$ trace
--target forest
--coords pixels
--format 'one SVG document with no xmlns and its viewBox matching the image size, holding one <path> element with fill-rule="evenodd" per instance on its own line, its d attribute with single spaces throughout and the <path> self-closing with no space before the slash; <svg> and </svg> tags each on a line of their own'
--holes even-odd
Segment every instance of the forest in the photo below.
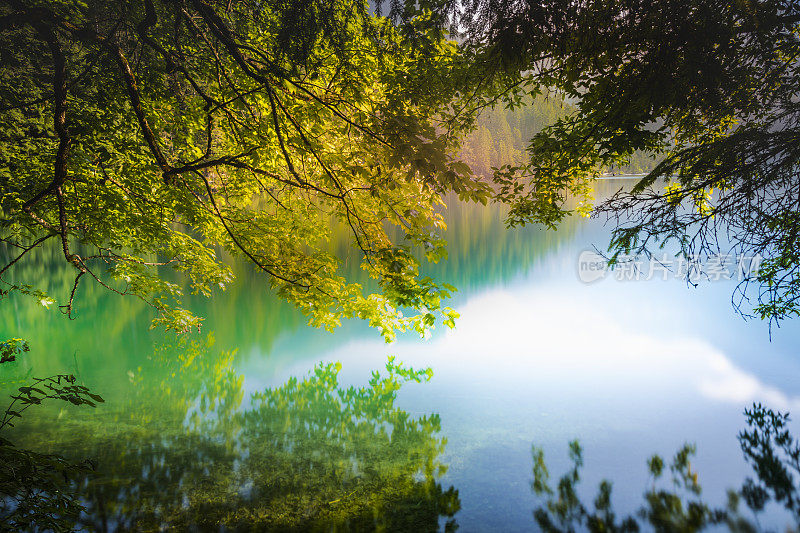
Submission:
<svg viewBox="0 0 800 533">
<path fill-rule="evenodd" d="M 574 107 L 554 95 L 549 97 L 538 95 L 517 108 L 509 109 L 499 106 L 489 108 L 482 111 L 478 116 L 474 130 L 467 134 L 457 156 L 469 166 L 476 175 L 490 177 L 494 174 L 494 170 L 507 165 L 518 166 L 526 160 L 530 139 L 547 127 L 575 111 Z M 614 175 L 646 175 L 656 167 L 657 160 L 655 155 L 640 151 L 633 151 L 627 161 L 601 168 L 601 174 Z"/>
</svg>

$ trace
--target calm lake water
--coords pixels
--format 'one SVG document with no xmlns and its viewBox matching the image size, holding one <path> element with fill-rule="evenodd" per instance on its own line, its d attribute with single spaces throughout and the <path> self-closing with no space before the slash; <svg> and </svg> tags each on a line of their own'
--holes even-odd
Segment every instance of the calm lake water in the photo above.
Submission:
<svg viewBox="0 0 800 533">
<path fill-rule="evenodd" d="M 671 273 L 656 272 L 655 279 L 623 280 L 618 270 L 588 284 L 578 279 L 581 252 L 607 246 L 610 229 L 598 220 L 571 218 L 556 232 L 530 228 L 506 230 L 498 209 L 454 204 L 447 214 L 450 261 L 426 268 L 431 275 L 460 288 L 450 304 L 462 314 L 455 330 L 437 329 L 427 341 L 406 334 L 389 346 L 363 323 L 349 322 L 333 334 L 309 328 L 301 315 L 269 294 L 262 279 L 241 266 L 234 286 L 209 300 L 191 299 L 191 307 L 206 319 L 203 332 L 177 338 L 149 330 L 152 311 L 135 300 L 114 296 L 88 284 L 81 287 L 76 321 L 17 297 L 3 302 L 0 336 L 28 338 L 32 350 L 16 367 L 14 380 L 60 372 L 72 373 L 108 401 L 96 409 L 55 407 L 28 411 L 13 437 L 18 444 L 96 460 L 97 470 L 87 488 L 88 523 L 95 527 L 206 527 L 218 520 L 240 527 L 423 530 L 458 526 L 460 531 L 535 531 L 532 510 L 542 502 L 532 493 L 531 445 L 542 447 L 555 480 L 568 468 L 567 443 L 576 437 L 583 444 L 585 465 L 580 493 L 591 503 L 602 478 L 614 481 L 615 507 L 621 513 L 636 510 L 649 483 L 645 462 L 654 452 L 670 458 L 686 441 L 698 445 L 693 463 L 708 502 L 723 505 L 726 488 L 738 488 L 750 473 L 735 437 L 745 425 L 742 409 L 758 401 L 775 410 L 800 412 L 800 322 L 787 322 L 770 333 L 766 323 L 742 320 L 730 305 L 736 281 L 702 281 L 696 289 Z M 19 275 L 46 280 L 57 296 L 70 290 L 70 272 L 44 257 Z M 785 526 L 787 516 L 771 508 L 761 525 Z M 598 183 L 599 197 L 624 184 L 618 179 Z"/>
</svg>

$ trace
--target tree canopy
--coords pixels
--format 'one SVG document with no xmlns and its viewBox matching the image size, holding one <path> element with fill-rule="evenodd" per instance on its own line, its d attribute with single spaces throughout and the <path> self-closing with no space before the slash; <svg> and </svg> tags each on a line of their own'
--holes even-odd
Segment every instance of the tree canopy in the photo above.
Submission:
<svg viewBox="0 0 800 533">
<path fill-rule="evenodd" d="M 498 198 L 511 204 L 509 224 L 542 223 L 553 226 L 565 216 L 564 202 L 569 195 L 586 195 L 586 184 L 605 168 L 623 166 L 645 151 L 661 160 L 633 190 L 620 194 L 594 209 L 617 223 L 610 249 L 612 263 L 622 254 L 646 253 L 672 242 L 687 256 L 704 257 L 719 252 L 764 257 L 761 269 L 740 287 L 740 296 L 747 297 L 746 285 L 753 281 L 758 287 L 754 312 L 763 318 L 780 319 L 800 312 L 800 259 L 797 255 L 800 203 L 798 175 L 800 118 L 796 89 L 800 65 L 800 11 L 796 2 L 781 0 L 727 2 L 554 0 L 543 2 L 474 0 L 466 3 L 460 19 L 470 44 L 519 75 L 519 86 L 529 91 L 555 90 L 574 106 L 574 112 L 532 137 L 527 162 L 495 172 L 495 181 L 502 187 Z M 662 178 L 673 182 L 662 188 Z"/>
<path fill-rule="evenodd" d="M 616 220 L 611 259 L 675 242 L 683 254 L 697 257 L 721 251 L 765 257 L 760 272 L 749 281 L 759 285 L 756 314 L 774 320 L 799 313 L 797 142 L 799 112 L 793 87 L 798 75 L 798 8 L 791 0 L 728 2 L 560 1 L 378 2 L 374 10 L 361 0 L 271 2 L 181 0 L 73 1 L 8 0 L 0 6 L 0 176 L 3 244 L 14 253 L 0 271 L 4 291 L 22 291 L 49 305 L 53 298 L 14 275 L 14 266 L 39 246 L 57 247 L 76 273 L 71 290 L 58 303 L 69 316 L 82 280 L 145 299 L 160 312 L 155 322 L 181 331 L 201 324 L 181 303 L 182 287 L 163 275 L 168 267 L 184 274 L 192 291 L 207 295 L 233 279 L 225 254 L 245 257 L 281 296 L 301 308 L 315 326 L 334 327 L 346 316 L 366 319 L 390 340 L 396 331 L 411 328 L 423 333 L 440 317 L 449 325 L 457 314 L 442 303 L 454 288 L 421 276 L 415 246 L 432 262 L 446 256 L 441 209 L 445 193 L 481 202 L 492 199 L 509 205 L 508 225 L 536 223 L 555 228 L 574 204 L 584 215 L 590 213 L 589 183 L 606 169 L 630 166 L 650 172 L 634 189 L 595 208 Z M 378 282 L 376 295 L 343 274 L 329 244 L 332 223 L 347 226 L 364 270 Z M 543 130 L 509 114 L 545 92 L 566 105 Z M 486 115 L 501 128 L 498 142 L 474 122 L 478 110 L 494 105 L 511 109 Z M 661 177 L 675 182 L 660 188 Z"/>
<path fill-rule="evenodd" d="M 12 277 L 14 265 L 38 246 L 57 246 L 76 272 L 72 290 L 58 303 L 70 316 L 81 281 L 90 280 L 116 292 L 142 297 L 160 311 L 156 322 L 181 331 L 199 325 L 199 319 L 180 306 L 181 287 L 162 276 L 166 267 L 182 272 L 190 281 L 191 291 L 207 294 L 230 283 L 232 274 L 221 253 L 243 256 L 264 274 L 278 293 L 308 314 L 313 325 L 333 327 L 344 317 L 363 317 L 390 338 L 397 329 L 415 328 L 422 333 L 436 321 L 436 311 L 450 324 L 456 313 L 440 303 L 452 289 L 421 276 L 410 246 L 420 246 L 432 262 L 444 256 L 440 195 L 453 191 L 464 199 L 486 201 L 490 190 L 454 155 L 460 135 L 470 127 L 474 109 L 491 91 L 459 92 L 477 74 L 465 52 L 446 38 L 431 10 L 416 10 L 400 25 L 369 13 L 366 1 L 237 2 L 172 0 L 60 2 L 16 0 L 0 5 L 0 176 L 3 243 L 16 253 L 0 272 L 6 290 L 23 291 L 48 304 L 54 300 L 39 288 Z M 338 272 L 338 260 L 326 245 L 334 223 L 346 224 L 363 261 L 363 269 L 378 282 L 380 293 L 372 294 Z M 398 226 L 404 239 L 392 241 L 387 230 Z M 421 311 L 406 318 L 404 307 Z"/>
</svg>

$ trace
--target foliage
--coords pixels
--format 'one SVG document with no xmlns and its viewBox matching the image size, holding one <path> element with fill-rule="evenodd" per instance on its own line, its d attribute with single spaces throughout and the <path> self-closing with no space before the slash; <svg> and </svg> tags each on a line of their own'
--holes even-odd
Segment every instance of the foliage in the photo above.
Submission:
<svg viewBox="0 0 800 533">
<path fill-rule="evenodd" d="M 16 361 L 16 358 L 24 353 L 29 351 L 29 345 L 24 339 L 16 338 L 12 338 L 0 343 L 0 364 L 10 362 Z"/>
<path fill-rule="evenodd" d="M 234 353 L 212 351 L 213 338 L 203 342 L 182 337 L 172 346 L 162 346 L 147 364 L 131 372 L 134 393 L 119 410 L 105 410 L 90 418 L 73 418 L 53 430 L 42 420 L 50 435 L 40 444 L 68 451 L 72 455 L 93 457 L 97 469 L 83 478 L 78 492 L 87 509 L 79 525 L 102 530 L 109 522 L 131 530 L 202 529 L 285 531 L 330 530 L 436 530 L 442 516 L 455 528 L 454 516 L 460 506 L 457 490 L 444 488 L 435 480 L 447 470 L 439 459 L 445 445 L 437 415 L 413 416 L 395 406 L 396 394 L 405 383 L 427 381 L 432 376 L 429 369 L 415 370 L 390 359 L 382 372 L 374 372 L 366 386 L 342 386 L 339 381 L 340 363 L 320 363 L 306 376 L 250 394 L 244 393 L 243 376 L 234 370 Z M 41 433 L 29 430 L 32 440 Z"/>
<path fill-rule="evenodd" d="M 612 265 L 621 254 L 649 253 L 665 245 L 676 246 L 686 257 L 709 257 L 721 252 L 764 257 L 764 268 L 751 274 L 739 288 L 734 303 L 742 313 L 750 312 L 742 305 L 753 295 L 752 311 L 763 319 L 778 320 L 796 315 L 800 298 L 800 262 L 798 258 L 798 129 L 800 110 L 796 97 L 800 47 L 800 10 L 793 0 L 730 2 L 603 0 L 521 2 L 514 0 L 445 0 L 437 11 L 454 15 L 470 46 L 517 76 L 504 101 L 515 106 L 525 94 L 556 91 L 572 105 L 574 111 L 531 137 L 527 161 L 496 171 L 497 199 L 510 204 L 509 224 L 540 223 L 553 227 L 569 211 L 563 206 L 569 197 L 586 198 L 587 182 L 605 170 L 623 167 L 647 155 L 655 158 L 635 190 L 623 192 L 597 207 L 596 214 L 612 219 L 617 227 L 609 247 Z M 679 188 L 663 192 L 661 179 L 671 179 Z"/>
<path fill-rule="evenodd" d="M 74 479 L 93 471 L 90 462 L 73 463 L 53 454 L 42 454 L 16 448 L 6 441 L 0 443 L 0 457 L 3 461 L 0 470 L 0 528 L 9 531 L 73 531 L 83 509 L 80 500 L 74 496 Z"/>
<path fill-rule="evenodd" d="M 155 344 L 171 337 L 171 333 L 148 329 L 153 314 L 146 304 L 138 299 L 122 298 L 99 285 L 87 283 L 81 287 L 81 304 L 73 321 L 53 320 L 52 313 L 42 312 L 38 303 L 22 295 L 12 295 L 0 305 L 0 338 L 23 334 L 32 345 L 46 347 L 29 354 L 12 378 L 26 385 L 29 375 L 42 375 L 54 369 L 67 369 L 90 383 L 103 383 L 108 402 L 126 383 L 126 371 L 142 364 Z M 470 203 L 450 205 L 442 215 L 447 226 L 448 260 L 422 267 L 422 274 L 460 288 L 449 305 L 456 308 L 473 292 L 528 271 L 574 234 L 579 220 L 568 220 L 554 233 L 533 226 L 507 232 L 503 225 L 503 210 L 497 206 L 486 207 Z M 294 335 L 306 323 L 303 315 L 286 302 L 262 289 L 263 277 L 243 261 L 231 260 L 236 279 L 226 290 L 210 299 L 199 295 L 188 297 L 185 302 L 195 313 L 206 318 L 203 327 L 213 331 L 220 347 L 247 346 L 238 356 L 243 364 L 264 353 L 273 353 L 270 357 L 296 361 L 298 352 L 303 360 L 313 355 L 315 343 L 323 343 L 330 348 L 344 342 L 346 336 L 328 335 L 322 332 Z M 17 265 L 20 275 L 48 287 L 48 292 L 69 291 L 73 280 L 72 267 L 64 263 L 58 250 L 31 252 L 31 262 Z M 371 290 L 366 274 L 359 267 L 359 258 L 349 247 L 345 227 L 333 232 L 332 253 L 346 258 L 341 267 L 344 275 Z M 188 290 L 187 281 L 165 272 L 167 279 Z M 276 349 L 275 343 L 288 336 L 292 339 L 290 348 Z"/>
<path fill-rule="evenodd" d="M 582 448 L 577 441 L 570 442 L 570 458 L 573 463 L 572 469 L 559 480 L 556 497 L 549 483 L 549 475 L 542 450 L 534 446 L 532 451 L 534 463 L 532 489 L 537 496 L 547 495 L 549 499 L 545 507 L 537 508 L 533 515 L 542 530 L 553 532 L 586 529 L 592 532 L 631 532 L 640 531 L 640 524 L 634 516 L 627 516 L 618 521 L 612 505 L 612 484 L 605 480 L 601 482 L 592 513 L 581 501 L 576 491 L 580 478 L 580 469 L 583 465 Z M 648 465 L 653 481 L 652 488 L 645 492 L 646 505 L 638 513 L 639 517 L 646 520 L 654 531 L 698 531 L 709 525 L 720 523 L 725 517 L 724 513 L 711 509 L 697 498 L 701 491 L 696 472 L 692 471 L 689 458 L 695 453 L 694 446 L 686 445 L 674 456 L 669 468 L 672 475 L 672 488 L 656 488 L 664 473 L 664 460 L 656 454 L 650 459 Z"/>
<path fill-rule="evenodd" d="M 743 430 L 739 435 L 739 441 L 746 459 L 752 467 L 757 479 L 747 478 L 741 490 L 741 494 L 748 506 L 756 511 L 761 511 L 767 502 L 774 501 L 782 505 L 794 515 L 796 521 L 800 524 L 800 488 L 796 476 L 800 476 L 800 444 L 788 431 L 789 413 L 776 413 L 756 403 L 751 409 L 745 409 L 745 414 L 750 430 Z"/>
<path fill-rule="evenodd" d="M 91 472 L 91 463 L 87 461 L 71 462 L 55 454 L 43 454 L 19 448 L 3 436 L 5 432 L 0 434 L 0 529 L 14 531 L 72 531 L 84 508 L 74 494 L 75 480 Z M 0 431 L 13 427 L 15 419 L 21 418 L 21 413 L 33 405 L 41 405 L 43 401 L 56 399 L 75 405 L 88 405 L 94 407 L 97 402 L 104 402 L 103 398 L 89 391 L 87 387 L 77 384 L 74 375 L 56 375 L 45 378 L 34 379 L 30 386 L 19 387 L 10 405 L 6 408 L 0 421 Z M 24 351 L 28 351 L 28 345 L 23 339 L 11 339 L 2 343 L 3 363 L 11 362 Z"/>
<path fill-rule="evenodd" d="M 95 408 L 97 402 L 103 403 L 102 397 L 89 391 L 88 387 L 76 384 L 77 379 L 74 375 L 60 374 L 43 378 L 35 378 L 30 386 L 19 387 L 17 395 L 12 395 L 12 402 L 5 411 L 3 417 L 0 421 L 0 430 L 6 427 L 14 427 L 13 418 L 21 418 L 21 414 L 31 406 L 40 404 L 45 400 L 56 399 L 76 405 L 88 405 Z"/>
<path fill-rule="evenodd" d="M 744 411 L 748 428 L 740 433 L 738 439 L 745 458 L 753 468 L 756 479 L 747 478 L 739 491 L 728 490 L 726 508 L 714 508 L 702 500 L 698 473 L 692 469 L 691 458 L 696 451 L 695 445 L 686 444 L 675 454 L 669 466 L 671 482 L 666 488 L 658 486 L 665 474 L 665 461 L 655 454 L 647 462 L 653 485 L 644 493 L 645 504 L 634 514 L 618 520 L 612 506 L 612 483 L 604 479 L 600 484 L 592 512 L 576 493 L 583 461 L 581 445 L 576 440 L 569 444 L 569 454 L 574 467 L 560 478 L 556 491 L 550 486 L 549 473 L 542 448 L 532 446 L 533 468 L 532 490 L 538 496 L 547 498 L 545 505 L 535 510 L 534 516 L 541 530 L 553 532 L 571 532 L 583 529 L 594 532 L 633 532 L 642 530 L 667 531 L 698 531 L 715 526 L 726 526 L 730 531 L 751 532 L 760 530 L 756 515 L 770 502 L 780 504 L 793 515 L 796 524 L 800 525 L 799 488 L 793 475 L 800 474 L 800 447 L 787 428 L 788 414 L 776 413 L 758 404 Z M 744 518 L 738 511 L 741 499 L 755 515 L 756 522 Z"/>
<path fill-rule="evenodd" d="M 490 190 L 453 156 L 461 134 L 470 128 L 474 114 L 495 81 L 467 95 L 459 91 L 478 77 L 466 52 L 445 39 L 431 12 L 422 8 L 407 11 L 407 20 L 398 26 L 370 13 L 364 0 L 229 3 L 221 0 L 61 1 L 15 0 L 0 7 L 0 181 L 3 241 L 13 254 L 0 273 L 7 289 L 28 293 L 44 302 L 55 300 L 12 272 L 36 248 L 54 246 L 74 270 L 74 280 L 58 306 L 70 316 L 81 283 L 89 280 L 113 291 L 142 298 L 159 310 L 155 323 L 180 331 L 200 326 L 200 320 L 183 307 L 184 288 L 164 278 L 165 268 L 185 275 L 191 292 L 206 295 L 229 284 L 232 274 L 223 252 L 244 258 L 265 275 L 268 284 L 308 315 L 311 324 L 332 329 L 346 316 L 366 319 L 390 340 L 396 330 L 413 329 L 423 334 L 440 313 L 447 322 L 454 317 L 441 303 L 452 292 L 419 275 L 419 262 L 403 246 L 425 246 L 427 261 L 443 258 L 441 195 L 449 190 L 463 199 L 486 201 Z M 365 270 L 380 290 L 372 295 L 339 271 L 339 259 L 327 250 L 332 221 L 345 224 Z M 401 229 L 401 241 L 389 239 L 388 227 Z M 402 307 L 420 312 L 404 317 Z"/>
<path fill-rule="evenodd" d="M 387 20 L 361 0 L 266 2 L 147 0 L 140 2 L 14 0 L 1 8 L 2 72 L 0 122 L 3 240 L 14 253 L 0 272 L 7 289 L 26 293 L 48 307 L 56 300 L 12 271 L 36 247 L 56 246 L 76 274 L 59 307 L 70 316 L 81 280 L 91 279 L 112 290 L 141 297 L 160 311 L 155 323 L 182 331 L 201 325 L 181 301 L 188 289 L 164 278 L 164 269 L 175 269 L 190 280 L 188 291 L 206 295 L 231 283 L 227 252 L 248 259 L 280 295 L 300 308 L 314 325 L 333 329 L 345 316 L 365 319 L 391 340 L 397 330 L 412 329 L 424 334 L 439 317 L 449 326 L 456 315 L 442 305 L 452 290 L 420 274 L 420 263 L 408 248 L 419 245 L 429 262 L 445 257 L 440 209 L 444 192 L 485 203 L 490 197 L 509 205 L 508 226 L 536 223 L 553 228 L 570 212 L 590 212 L 590 181 L 601 173 L 626 168 L 650 172 L 631 193 L 622 193 L 598 208 L 619 224 L 611 243 L 612 259 L 672 242 L 687 256 L 729 251 L 766 259 L 741 288 L 743 298 L 749 282 L 759 286 L 755 313 L 774 320 L 795 314 L 798 297 L 795 139 L 798 108 L 792 92 L 797 75 L 797 5 L 787 0 L 716 4 L 630 0 L 565 2 L 467 1 L 389 2 Z M 365 271 L 378 285 L 374 295 L 341 271 L 339 259 L 328 250 L 331 220 L 347 226 Z M 517 118 L 544 93 L 567 103 L 566 114 L 553 114 L 545 128 L 524 126 Z M 476 111 L 497 104 L 482 120 L 496 123 L 496 130 L 474 122 Z M 679 186 L 664 192 L 655 187 L 666 176 Z M 445 39 L 444 27 L 464 38 L 459 44 Z M 492 174 L 494 190 L 474 176 Z"/>
</svg>

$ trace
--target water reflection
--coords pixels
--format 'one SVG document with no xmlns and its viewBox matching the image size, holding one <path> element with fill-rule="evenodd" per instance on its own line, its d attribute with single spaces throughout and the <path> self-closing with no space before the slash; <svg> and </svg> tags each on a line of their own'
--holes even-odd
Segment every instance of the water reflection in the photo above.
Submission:
<svg viewBox="0 0 800 533">
<path fill-rule="evenodd" d="M 607 284 L 587 288 L 567 279 L 575 271 L 547 273 L 541 267 L 535 275 L 474 295 L 458 306 L 462 316 L 455 328 L 425 343 L 400 341 L 393 349 L 408 363 L 434 365 L 438 379 L 419 395 L 403 395 L 403 404 L 414 410 L 435 403 L 450 441 L 447 459 L 451 466 L 447 480 L 462 489 L 459 522 L 477 530 L 529 531 L 533 528 L 527 479 L 519 473 L 530 468 L 526 450 L 533 440 L 552 450 L 560 450 L 566 440 L 576 436 L 588 444 L 587 476 L 596 479 L 607 472 L 617 472 L 617 506 L 623 513 L 635 512 L 647 474 L 629 465 L 644 464 L 648 452 L 670 453 L 686 440 L 699 442 L 698 461 L 714 506 L 724 505 L 725 488 L 740 481 L 747 470 L 733 438 L 741 423 L 741 407 L 757 400 L 778 410 L 796 411 L 800 397 L 790 356 L 782 367 L 787 379 L 782 383 L 760 369 L 775 362 L 777 349 L 763 340 L 759 351 L 714 342 L 704 333 L 718 326 L 733 335 L 744 335 L 747 330 L 727 308 L 714 310 L 709 300 L 694 301 L 695 293 L 683 293 L 677 305 L 653 295 L 653 284 Z M 357 341 L 323 354 L 324 358 L 342 360 L 350 369 L 380 347 L 375 342 Z M 761 523 L 774 528 L 779 517 L 767 512 Z"/>
<path fill-rule="evenodd" d="M 704 498 L 698 472 L 692 464 L 696 453 L 696 445 L 685 444 L 676 452 L 669 463 L 656 453 L 646 462 L 650 477 L 642 497 L 643 503 L 634 514 L 617 516 L 614 508 L 613 483 L 606 479 L 601 481 L 592 505 L 586 502 L 578 490 L 584 465 L 583 448 L 576 439 L 569 444 L 570 469 L 553 486 L 543 449 L 532 445 L 533 477 L 531 488 L 541 503 L 532 514 L 541 531 L 556 533 L 583 530 L 594 532 L 637 532 L 641 530 L 693 532 L 704 530 L 712 526 L 723 526 L 731 532 L 754 532 L 762 530 L 760 517 L 768 506 L 771 512 L 785 517 L 785 531 L 797 531 L 800 524 L 800 489 L 795 480 L 800 470 L 800 444 L 788 429 L 789 414 L 772 411 L 758 403 L 744 410 L 747 427 L 738 434 L 740 448 L 752 471 L 739 489 L 728 488 L 726 505 L 717 508 Z"/>
<path fill-rule="evenodd" d="M 517 371 L 532 370 L 562 385 L 588 381 L 631 393 L 645 385 L 650 394 L 671 390 L 683 394 L 691 393 L 707 401 L 726 402 L 738 407 L 758 400 L 780 410 L 800 411 L 800 397 L 793 391 L 785 391 L 764 382 L 751 372 L 739 366 L 720 349 L 699 336 L 680 331 L 652 333 L 633 325 L 630 317 L 619 314 L 649 312 L 638 308 L 613 307 L 614 300 L 605 299 L 608 310 L 588 293 L 576 295 L 565 301 L 563 288 L 550 289 L 541 285 L 522 286 L 506 290 L 490 290 L 461 305 L 462 317 L 456 330 L 447 333 L 429 345 L 416 348 L 426 352 L 428 360 L 435 361 L 444 353 L 459 354 L 459 361 L 486 366 L 486 353 L 503 354 L 492 358 L 490 367 L 513 366 Z M 585 389 L 582 394 L 596 394 L 595 390 Z M 656 320 L 659 324 L 669 325 L 665 320 Z"/>
<path fill-rule="evenodd" d="M 30 443 L 43 451 L 93 459 L 97 471 L 82 478 L 78 484 L 86 509 L 83 526 L 98 530 L 228 529 L 235 530 L 437 530 L 441 519 L 446 529 L 453 529 L 460 502 L 456 488 L 445 488 L 437 481 L 448 470 L 440 458 L 447 441 L 439 435 L 441 425 L 438 415 L 414 416 L 394 405 L 397 393 L 406 382 L 425 382 L 433 375 L 429 369 L 416 370 L 391 360 L 362 387 L 342 387 L 337 376 L 342 366 L 336 363 L 320 364 L 308 375 L 250 395 L 243 394 L 243 377 L 233 369 L 234 353 L 212 351 L 209 344 L 183 339 L 174 346 L 163 348 L 129 376 L 132 392 L 124 408 L 84 416 L 79 412 L 39 419 L 36 423 L 49 429 L 25 427 Z"/>
<path fill-rule="evenodd" d="M 409 499 L 385 497 L 380 516 L 414 499 L 445 523 L 447 486 L 458 486 L 458 523 L 468 531 L 529 531 L 534 529 L 530 488 L 530 443 L 545 446 L 559 473 L 569 466 L 557 463 L 565 442 L 577 435 L 586 445 L 585 484 L 595 488 L 603 475 L 614 473 L 616 508 L 627 516 L 637 510 L 648 477 L 643 466 L 650 452 L 671 454 L 686 440 L 698 442 L 696 464 L 714 508 L 724 507 L 725 489 L 739 482 L 750 472 L 733 437 L 741 427 L 741 407 L 758 400 L 775 409 L 797 412 L 800 402 L 798 346 L 800 323 L 786 323 L 769 343 L 765 324 L 743 321 L 730 309 L 731 283 L 705 283 L 695 289 L 680 281 L 618 282 L 613 275 L 589 285 L 579 282 L 576 263 L 581 252 L 608 243 L 608 229 L 596 220 L 573 219 L 564 231 L 504 230 L 501 212 L 456 204 L 447 213 L 450 260 L 430 267 L 425 273 L 460 287 L 453 304 L 462 315 L 455 331 L 437 331 L 428 343 L 407 336 L 388 349 L 407 363 L 436 369 L 436 379 L 423 385 L 405 382 L 393 405 L 413 421 L 434 410 L 441 417 L 427 442 L 430 447 L 448 437 L 446 450 L 420 452 L 448 465 L 446 474 L 432 477 L 446 488 L 405 485 L 384 472 L 388 468 L 414 481 L 424 473 L 404 473 L 423 463 L 378 458 L 348 430 L 342 450 L 360 450 L 361 466 L 347 469 L 351 456 L 328 449 L 318 438 L 337 416 L 285 404 L 292 416 L 325 419 L 319 429 L 279 422 L 281 396 L 266 402 L 266 430 L 240 413 L 261 408 L 253 393 L 269 389 L 297 399 L 312 391 L 288 388 L 291 376 L 306 376 L 324 390 L 326 380 L 314 377 L 316 361 L 343 362 L 336 376 L 337 390 L 366 383 L 387 348 L 374 332 L 359 324 L 347 324 L 333 335 L 303 327 L 304 318 L 270 296 L 258 279 L 239 269 L 239 281 L 225 293 L 191 308 L 208 318 L 203 332 L 214 330 L 221 348 L 242 347 L 240 354 L 191 361 L 181 360 L 175 349 L 154 355 L 152 345 L 161 341 L 157 332 L 147 333 L 150 312 L 135 303 L 82 285 L 87 302 L 77 320 L 71 322 L 17 299 L 0 304 L 0 331 L 30 339 L 33 351 L 25 373 L 72 372 L 108 400 L 95 421 L 71 419 L 84 413 L 65 413 L 60 420 L 77 433 L 61 431 L 57 438 L 73 443 L 97 434 L 93 450 L 111 462 L 130 464 L 103 496 L 108 525 L 132 512 L 139 494 L 144 494 L 140 520 L 175 520 L 193 500 L 221 516 L 224 505 L 259 508 L 260 503 L 247 503 L 277 476 L 296 487 L 288 496 L 266 491 L 272 502 L 263 508 L 303 516 L 306 506 L 281 504 L 306 489 L 277 465 L 267 477 L 246 478 L 240 469 L 265 470 L 264 465 L 244 462 L 255 441 L 274 439 L 284 455 L 262 455 L 268 463 L 312 472 L 315 486 L 331 489 L 330 500 L 307 498 L 312 518 L 321 524 L 327 504 L 349 494 L 329 480 L 376 479 L 401 487 Z M 158 508 L 157 483 L 147 486 L 147 476 L 176 476 L 166 505 Z M 28 275 L 47 277 L 69 289 L 71 280 L 42 262 Z M 143 475 L 144 460 L 128 453 L 127 439 L 141 438 L 140 453 L 154 456 Z M 129 482 L 136 488 L 124 513 L 114 491 Z M 314 462 L 316 454 L 342 465 L 332 474 Z M 185 492 L 188 482 L 223 494 L 213 506 L 208 491 Z M 355 269 L 343 240 L 339 245 L 345 269 Z M 329 392 L 330 408 L 356 409 Z M 783 523 L 768 512 L 761 524 L 777 530 Z M 32 443 L 52 429 L 49 425 L 24 435 Z M 619 187 L 619 183 L 603 182 L 598 197 Z M 389 447 L 395 432 L 372 441 Z M 159 461 L 172 460 L 186 480 Z M 300 450 L 301 463 L 289 463 L 293 450 Z M 285 444 L 277 440 L 284 428 L 290 436 Z M 383 464 L 375 474 L 368 464 Z"/>
<path fill-rule="evenodd" d="M 57 247 L 34 251 L 31 260 L 20 264 L 10 271 L 11 281 L 45 287 L 58 302 L 46 310 L 32 298 L 11 294 L 0 304 L 0 338 L 25 337 L 34 348 L 28 363 L 38 372 L 46 372 L 53 368 L 67 368 L 114 380 L 136 365 L 165 337 L 148 328 L 156 313 L 135 297 L 121 297 L 90 281 L 80 286 L 76 302 L 76 320 L 69 321 L 55 309 L 70 292 L 74 278 L 71 266 L 64 263 L 63 254 Z M 241 358 L 271 354 L 275 366 L 275 347 L 282 340 L 288 343 L 284 364 L 289 364 L 322 348 L 345 343 L 351 336 L 378 338 L 378 333 L 362 324 L 350 324 L 348 329 L 332 335 L 305 327 L 306 317 L 270 292 L 262 276 L 241 261 L 231 264 L 237 280 L 211 298 L 189 295 L 190 287 L 167 268 L 161 273 L 171 281 L 180 284 L 187 294 L 184 302 L 193 313 L 206 318 L 203 329 L 214 332 L 221 346 L 242 348 Z M 448 228 L 449 258 L 437 264 L 423 264 L 423 274 L 456 286 L 460 290 L 451 306 L 475 291 L 507 281 L 532 268 L 573 236 L 580 221 L 570 218 L 557 233 L 532 227 L 509 232 L 504 226 L 502 209 L 458 202 L 454 197 L 443 216 Z M 333 234 L 331 249 L 342 260 L 341 271 L 343 275 L 366 286 L 374 282 L 360 269 L 360 259 L 350 243 L 348 229 Z M 0 245 L 0 263 L 7 259 L 8 251 Z"/>
</svg>

